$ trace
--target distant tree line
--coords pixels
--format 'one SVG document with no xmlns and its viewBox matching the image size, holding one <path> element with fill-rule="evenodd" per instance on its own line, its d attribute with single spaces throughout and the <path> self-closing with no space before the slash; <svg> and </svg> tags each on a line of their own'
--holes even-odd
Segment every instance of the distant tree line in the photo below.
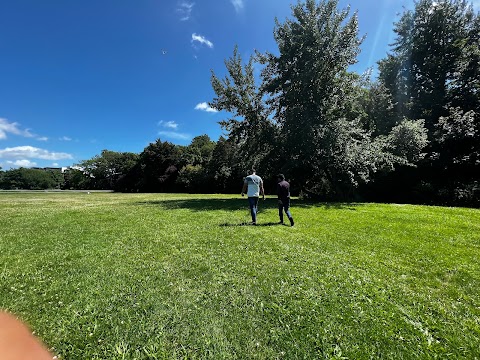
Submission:
<svg viewBox="0 0 480 360">
<path fill-rule="evenodd" d="M 159 140 L 150 144 L 139 154 L 104 151 L 92 159 L 81 162 L 76 170 L 71 170 L 65 178 L 63 188 L 106 189 L 134 192 L 238 192 L 247 169 L 255 165 L 266 182 L 266 191 L 273 192 L 276 174 L 282 172 L 289 179 L 296 194 L 328 201 L 356 200 L 480 206 L 480 15 L 474 11 L 473 6 L 462 0 L 418 0 L 413 10 L 406 10 L 394 27 L 396 37 L 390 53 L 379 62 L 378 76 L 373 81 L 370 74 L 358 74 L 349 70 L 356 62 L 363 39 L 359 35 L 357 14 L 338 7 L 338 0 L 308 0 L 292 6 L 292 18 L 282 23 L 276 20 L 274 35 L 278 48 L 277 54 L 257 52 L 244 63 L 236 46 L 231 57 L 225 61 L 226 71 L 222 78 L 212 71 L 211 81 L 215 96 L 209 106 L 228 113 L 232 116 L 220 122 L 226 135 L 215 142 L 206 135 L 195 137 L 189 146 L 180 146 Z"/>
<path fill-rule="evenodd" d="M 58 171 L 45 170 L 24 168 L 14 169 L 3 172 L 0 166 L 0 189 L 12 190 L 15 189 L 41 190 L 46 189 L 60 189 L 64 183 L 64 177 L 62 173 Z"/>
</svg>

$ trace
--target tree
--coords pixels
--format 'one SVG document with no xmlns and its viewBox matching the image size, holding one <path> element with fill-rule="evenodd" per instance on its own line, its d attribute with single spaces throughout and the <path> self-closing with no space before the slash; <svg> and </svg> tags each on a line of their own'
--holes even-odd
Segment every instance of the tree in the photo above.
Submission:
<svg viewBox="0 0 480 360">
<path fill-rule="evenodd" d="M 479 172 L 480 163 L 473 161 L 458 161 L 459 158 L 468 159 L 476 159 L 480 149 L 479 125 L 480 121 L 480 16 L 474 13 L 472 6 L 462 0 L 421 0 L 415 3 L 415 8 L 404 13 L 394 29 L 397 34 L 392 53 L 379 64 L 380 75 L 379 80 L 388 89 L 395 103 L 397 118 L 424 119 L 428 133 L 429 145 L 425 151 L 426 155 L 419 163 L 417 178 L 432 190 L 432 196 L 446 203 L 455 203 L 456 193 L 464 193 L 463 187 L 468 187 L 475 182 L 475 174 Z M 464 126 L 473 128 L 469 136 L 465 136 Z"/>
<path fill-rule="evenodd" d="M 93 178 L 85 173 L 82 169 L 77 167 L 73 167 L 66 170 L 64 175 L 65 181 L 63 187 L 63 189 L 69 190 L 73 190 L 94 189 Z"/>
<path fill-rule="evenodd" d="M 179 171 L 177 179 L 177 183 L 183 187 L 186 191 L 192 193 L 196 193 L 211 192 L 212 189 L 208 188 L 206 184 L 209 184 L 206 171 L 202 165 L 198 164 L 196 165 L 188 164 Z"/>
<path fill-rule="evenodd" d="M 238 190 L 242 185 L 241 180 L 244 175 L 244 168 L 239 161 L 238 146 L 230 139 L 225 139 L 222 135 L 217 142 L 212 154 L 212 157 L 208 165 L 207 171 L 212 179 L 213 186 L 210 190 L 222 193 L 238 192 Z"/>
<path fill-rule="evenodd" d="M 20 169 L 12 169 L 4 172 L 1 178 L 0 188 L 7 189 L 7 190 L 12 189 L 39 190 L 59 188 L 61 179 L 55 174 L 49 171 L 38 169 L 18 168 Z"/>
<path fill-rule="evenodd" d="M 422 152 L 428 144 L 427 130 L 424 125 L 424 120 L 407 120 L 407 119 L 394 127 L 393 128 L 387 137 L 387 143 L 391 153 L 405 160 L 404 165 L 414 165 L 426 155 Z"/>
<path fill-rule="evenodd" d="M 117 152 L 106 150 L 102 150 L 101 154 L 93 157 L 92 159 L 83 161 L 78 165 L 87 179 L 89 184 L 92 189 L 115 189 L 119 179 L 127 175 L 135 165 L 138 160 L 138 155 L 133 153 L 125 152 Z"/>
<path fill-rule="evenodd" d="M 199 136 L 194 137 L 191 142 L 188 146 L 182 148 L 181 152 L 182 162 L 186 164 L 195 165 L 206 165 L 210 161 L 213 151 L 215 147 L 215 142 L 211 140 L 208 135 L 204 134 Z"/>
<path fill-rule="evenodd" d="M 395 103 L 390 93 L 384 84 L 379 81 L 368 84 L 366 88 L 367 92 L 363 105 L 366 113 L 365 129 L 371 132 L 373 136 L 385 135 L 389 134 L 393 127 L 400 122 L 398 115 L 395 111 Z"/>
<path fill-rule="evenodd" d="M 148 192 L 161 192 L 172 191 L 177 177 L 180 161 L 180 151 L 178 147 L 171 143 L 167 142 L 162 142 L 159 138 L 156 141 L 148 145 L 139 156 L 138 167 L 138 181 L 136 188 L 141 191 Z"/>
<path fill-rule="evenodd" d="M 407 102 L 406 108 L 407 112 L 401 115 L 414 119 L 424 118 L 431 137 L 440 116 L 446 115 L 446 105 L 452 85 L 458 75 L 458 64 L 467 43 L 472 44 L 470 28 L 474 27 L 475 16 L 471 7 L 464 0 L 421 0 L 416 3 L 414 10 L 406 11 L 394 29 L 397 34 L 394 50 L 394 58 L 389 59 L 395 64 L 393 74 L 397 80 L 389 84 L 393 93 L 402 88 Z"/>
<path fill-rule="evenodd" d="M 254 72 L 254 57 L 251 57 L 248 63 L 244 65 L 236 45 L 232 57 L 224 62 L 229 74 L 221 81 L 212 70 L 211 81 L 216 96 L 209 105 L 218 110 L 224 110 L 232 114 L 232 118 L 219 122 L 223 129 L 227 131 L 230 139 L 237 145 L 238 159 L 244 169 L 262 164 L 268 159 L 275 143 L 276 127 L 270 117 L 271 112 L 264 99 L 263 94 L 256 84 Z"/>
<path fill-rule="evenodd" d="M 377 159 L 382 158 L 373 152 L 382 148 L 373 143 L 368 129 L 365 110 L 362 106 L 366 96 L 362 78 L 355 74 L 348 72 L 348 67 L 355 63 L 363 39 L 358 36 L 358 26 L 357 15 L 349 17 L 350 9 L 337 11 L 338 0 L 322 1 L 318 4 L 313 0 L 308 0 L 292 7 L 293 20 L 287 19 L 283 24 L 276 21 L 274 36 L 279 48 L 279 55 L 267 54 L 260 59 L 266 66 L 262 73 L 264 81 L 262 87 L 270 96 L 269 103 L 275 108 L 275 119 L 280 125 L 280 133 L 281 147 L 288 150 L 283 169 L 293 175 L 294 181 L 302 183 L 306 190 L 332 197 L 351 195 L 352 186 L 356 186 L 361 181 L 368 181 L 371 172 L 378 168 Z"/>
</svg>

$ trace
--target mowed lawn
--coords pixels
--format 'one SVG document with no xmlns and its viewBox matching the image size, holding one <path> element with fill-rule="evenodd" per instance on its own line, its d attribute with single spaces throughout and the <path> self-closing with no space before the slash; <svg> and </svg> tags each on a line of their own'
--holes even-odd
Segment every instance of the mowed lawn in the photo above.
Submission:
<svg viewBox="0 0 480 360">
<path fill-rule="evenodd" d="M 249 216 L 246 199 L 230 195 L 136 194 L 97 193 L 0 193 L 0 308 L 9 310 L 25 321 L 35 333 L 60 359 L 406 359 L 420 358 L 479 359 L 480 352 L 480 210 L 403 205 L 308 203 L 293 199 L 292 210 L 296 223 L 295 228 L 279 225 L 275 198 L 260 203 L 259 226 L 248 226 Z"/>
</svg>

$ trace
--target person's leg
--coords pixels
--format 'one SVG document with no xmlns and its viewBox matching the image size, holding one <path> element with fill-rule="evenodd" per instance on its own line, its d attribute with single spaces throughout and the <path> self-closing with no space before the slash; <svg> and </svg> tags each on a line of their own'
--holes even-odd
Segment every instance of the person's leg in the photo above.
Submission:
<svg viewBox="0 0 480 360">
<path fill-rule="evenodd" d="M 294 221 L 290 211 L 290 199 L 288 198 L 284 200 L 283 199 L 284 209 L 286 214 L 290 222 L 291 226 L 294 226 Z"/>
<path fill-rule="evenodd" d="M 278 206 L 278 210 L 280 222 L 281 223 L 283 224 L 283 212 L 284 206 L 283 208 L 283 203 L 279 200 Z"/>
<path fill-rule="evenodd" d="M 251 213 L 252 221 L 255 225 L 256 223 L 256 218 L 258 202 L 258 198 L 256 197 L 249 197 L 248 199 Z"/>
<path fill-rule="evenodd" d="M 259 197 L 254 197 L 254 202 L 255 216 L 255 220 L 254 218 L 253 222 L 255 225 L 257 220 L 258 207 Z"/>
</svg>

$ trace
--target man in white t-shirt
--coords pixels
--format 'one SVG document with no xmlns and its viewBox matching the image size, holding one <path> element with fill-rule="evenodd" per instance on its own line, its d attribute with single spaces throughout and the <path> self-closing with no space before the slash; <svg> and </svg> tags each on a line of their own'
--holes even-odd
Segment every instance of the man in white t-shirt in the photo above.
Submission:
<svg viewBox="0 0 480 360">
<path fill-rule="evenodd" d="M 256 175 L 256 171 L 253 167 L 248 175 L 245 179 L 241 194 L 243 197 L 246 192 L 247 194 L 252 220 L 252 224 L 256 226 L 256 219 L 257 215 L 258 207 L 259 196 L 262 195 L 264 200 L 265 198 L 263 183 L 262 178 Z"/>
</svg>

